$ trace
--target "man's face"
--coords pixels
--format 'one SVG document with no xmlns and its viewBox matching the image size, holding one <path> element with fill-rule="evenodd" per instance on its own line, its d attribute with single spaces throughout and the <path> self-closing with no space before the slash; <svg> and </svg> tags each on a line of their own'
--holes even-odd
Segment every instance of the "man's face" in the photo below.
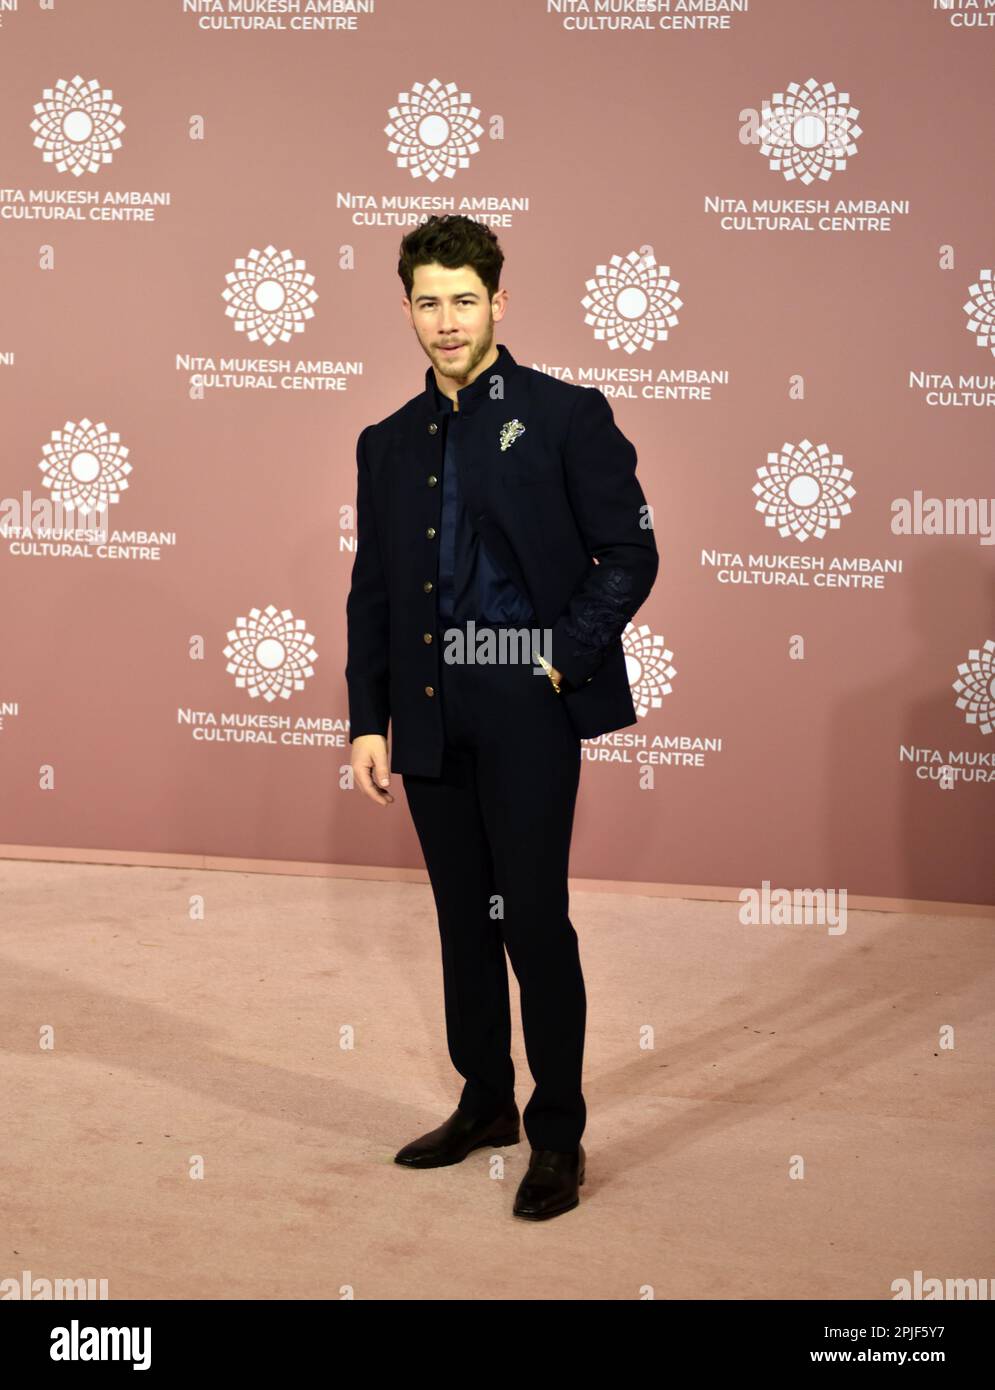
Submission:
<svg viewBox="0 0 995 1390">
<path fill-rule="evenodd" d="M 492 302 L 482 281 L 470 265 L 453 270 L 435 263 L 416 267 L 410 300 L 403 299 L 405 311 L 423 349 L 429 357 L 438 375 L 458 382 L 466 380 L 492 349 L 495 323 L 503 317 L 507 291 L 499 290 Z"/>
</svg>

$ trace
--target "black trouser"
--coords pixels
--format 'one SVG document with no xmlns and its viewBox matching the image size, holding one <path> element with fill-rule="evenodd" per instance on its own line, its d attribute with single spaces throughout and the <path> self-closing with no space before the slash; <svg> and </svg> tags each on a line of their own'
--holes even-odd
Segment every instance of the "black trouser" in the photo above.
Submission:
<svg viewBox="0 0 995 1390">
<path fill-rule="evenodd" d="M 433 890 L 441 937 L 447 1041 L 452 1062 L 465 1081 L 458 1108 L 481 1118 L 496 1116 L 515 1094 L 505 945 L 519 985 L 525 1049 L 535 1088 L 522 1116 L 530 1147 L 565 1151 L 577 1148 L 585 1125 L 586 1109 L 581 1086 L 586 1000 L 576 934 L 568 915 L 568 861 L 580 766 L 580 739 L 546 673 L 534 675 L 531 663 L 448 664 L 443 659 L 439 684 L 446 740 L 441 777 L 401 775 Z"/>
</svg>

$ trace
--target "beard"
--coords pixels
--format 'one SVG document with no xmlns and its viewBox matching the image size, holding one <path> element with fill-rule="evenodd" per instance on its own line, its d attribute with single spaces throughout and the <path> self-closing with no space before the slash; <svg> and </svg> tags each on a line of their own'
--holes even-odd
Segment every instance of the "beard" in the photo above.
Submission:
<svg viewBox="0 0 995 1390">
<path fill-rule="evenodd" d="M 461 379 L 470 376 L 483 358 L 490 352 L 493 342 L 493 322 L 482 338 L 476 341 L 467 340 L 459 353 L 452 356 L 447 355 L 434 346 L 430 356 L 440 374 Z"/>
</svg>

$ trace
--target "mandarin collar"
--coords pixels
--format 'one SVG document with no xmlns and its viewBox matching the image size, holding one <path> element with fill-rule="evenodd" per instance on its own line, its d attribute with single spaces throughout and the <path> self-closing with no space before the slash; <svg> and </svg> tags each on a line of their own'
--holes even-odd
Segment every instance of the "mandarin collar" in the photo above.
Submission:
<svg viewBox="0 0 995 1390">
<path fill-rule="evenodd" d="M 494 374 L 510 375 L 517 365 L 507 347 L 502 343 L 497 343 L 498 356 L 490 366 L 482 370 L 474 380 L 457 392 L 459 410 L 454 412 L 452 400 L 440 392 L 435 381 L 434 367 L 430 366 L 426 372 L 426 392 L 432 410 L 461 415 L 472 412 L 482 400 L 489 399 L 490 379 Z"/>
</svg>

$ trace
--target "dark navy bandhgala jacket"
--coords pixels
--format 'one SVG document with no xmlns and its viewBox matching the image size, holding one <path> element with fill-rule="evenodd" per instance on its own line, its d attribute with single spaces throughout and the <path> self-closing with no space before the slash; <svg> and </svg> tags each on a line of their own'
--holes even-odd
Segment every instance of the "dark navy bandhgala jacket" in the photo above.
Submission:
<svg viewBox="0 0 995 1390">
<path fill-rule="evenodd" d="M 496 566 L 529 602 L 542 635 L 538 649 L 565 678 L 560 696 L 544 676 L 551 699 L 562 699 L 576 734 L 586 739 L 636 723 L 620 634 L 648 596 L 658 572 L 659 557 L 643 491 L 636 476 L 636 451 L 616 425 L 609 402 L 600 390 L 569 383 L 516 363 L 504 344 L 498 344 L 498 359 L 459 393 L 460 487 L 467 514 Z M 423 390 L 393 414 L 361 431 L 357 446 L 357 543 L 347 604 L 347 664 L 350 737 L 392 731 L 390 766 L 392 772 L 439 776 L 445 739 L 439 695 L 442 633 L 448 624 L 438 614 L 444 423 L 430 365 Z"/>
</svg>

